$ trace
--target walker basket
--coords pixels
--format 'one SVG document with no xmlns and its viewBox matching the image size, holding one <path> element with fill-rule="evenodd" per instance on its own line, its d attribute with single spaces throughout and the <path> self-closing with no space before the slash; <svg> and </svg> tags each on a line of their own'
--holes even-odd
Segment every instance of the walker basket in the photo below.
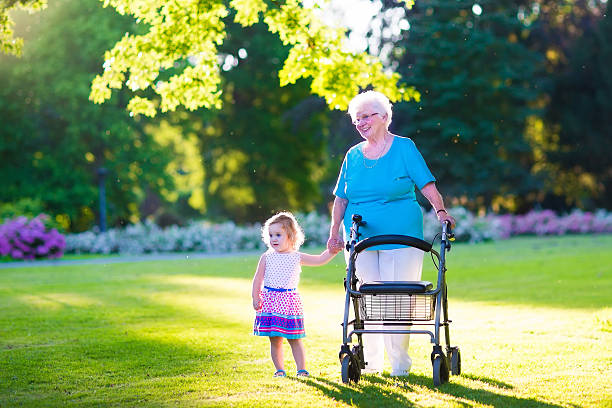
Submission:
<svg viewBox="0 0 612 408">
<path fill-rule="evenodd" d="M 366 294 L 359 297 L 359 305 L 361 317 L 365 321 L 425 321 L 434 319 L 435 301 L 435 295 L 419 294 Z"/>
</svg>

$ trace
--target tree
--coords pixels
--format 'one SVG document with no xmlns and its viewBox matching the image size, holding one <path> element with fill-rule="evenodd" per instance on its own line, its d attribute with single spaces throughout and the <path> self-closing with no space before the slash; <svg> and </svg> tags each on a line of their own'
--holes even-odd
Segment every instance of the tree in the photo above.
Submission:
<svg viewBox="0 0 612 408">
<path fill-rule="evenodd" d="M 45 8 L 47 4 L 47 0 L 0 0 L 0 51 L 8 54 L 21 55 L 23 44 L 23 40 L 20 38 L 15 38 L 13 30 L 14 23 L 8 14 L 13 10 L 26 10 L 33 12 Z"/>
<path fill-rule="evenodd" d="M 222 65 L 223 109 L 217 112 L 202 112 L 201 116 L 206 120 L 206 130 L 200 132 L 206 170 L 206 188 L 208 216 L 230 215 L 235 221 L 253 221 L 265 219 L 274 211 L 283 209 L 312 210 L 322 196 L 318 186 L 326 171 L 327 157 L 325 150 L 327 140 L 323 133 L 327 125 L 327 112 L 324 100 L 310 95 L 307 81 L 301 79 L 294 86 L 279 88 L 275 74 L 290 50 L 260 22 L 244 29 L 236 23 L 227 22 L 227 38 L 219 50 L 225 61 Z"/>
<path fill-rule="evenodd" d="M 138 220 L 138 204 L 147 190 L 158 192 L 173 189 L 173 179 L 165 170 L 172 157 L 172 151 L 160 146 L 144 128 L 146 121 L 130 118 L 126 111 L 126 96 L 124 92 L 117 93 L 107 104 L 100 106 L 88 102 L 89 85 L 99 66 L 96 58 L 127 29 L 134 29 L 132 21 L 102 8 L 97 1 L 58 0 L 43 12 L 35 15 L 30 23 L 34 35 L 26 44 L 23 58 L 4 57 L 1 64 L 0 109 L 2 120 L 0 131 L 0 177 L 3 181 L 0 191 L 0 201 L 9 202 L 26 197 L 43 201 L 46 211 L 59 218 L 66 229 L 83 230 L 91 227 L 98 207 L 97 170 L 101 167 L 108 169 L 107 190 L 111 221 Z"/>
<path fill-rule="evenodd" d="M 93 80 L 90 99 L 100 104 L 111 97 L 112 89 L 121 89 L 124 83 L 136 94 L 127 105 L 131 112 L 154 116 L 158 110 L 171 111 L 181 105 L 191 110 L 199 108 L 221 108 L 221 78 L 219 73 L 218 48 L 226 37 L 226 28 L 223 20 L 230 12 L 223 0 L 168 2 L 164 0 L 104 0 L 104 4 L 112 6 L 121 14 L 131 14 L 150 29 L 144 35 L 127 34 L 105 56 L 104 72 Z M 311 79 L 311 93 L 324 97 L 330 107 L 344 109 L 351 98 L 362 88 L 372 86 L 388 95 L 394 101 L 419 98 L 413 88 L 398 84 L 399 75 L 385 72 L 379 59 L 363 53 L 359 54 L 348 52 L 343 45 L 345 30 L 329 28 L 320 21 L 313 9 L 307 9 L 296 0 L 230 0 L 229 5 L 236 12 L 235 21 L 245 27 L 249 27 L 263 19 L 269 30 L 277 34 L 284 44 L 291 47 L 279 75 L 281 86 L 294 83 L 301 78 Z M 177 65 L 183 66 L 179 72 L 167 76 L 166 71 Z M 153 90 L 158 97 L 151 98 L 146 93 L 147 88 Z"/>
<path fill-rule="evenodd" d="M 534 71 L 539 61 L 537 56 L 525 48 L 519 41 L 522 27 L 518 20 L 516 3 L 509 1 L 482 1 L 476 10 L 473 1 L 455 0 L 440 0 L 431 2 L 417 3 L 410 15 L 411 27 L 406 38 L 395 52 L 399 57 L 399 72 L 423 95 L 419 104 L 398 104 L 393 124 L 397 133 L 414 138 L 435 175 L 440 180 L 442 192 L 456 198 L 455 202 L 477 208 L 504 206 L 509 209 L 518 209 L 539 187 L 541 183 L 530 174 L 533 159 L 530 147 L 523 135 L 527 117 L 534 112 L 530 106 L 538 94 L 532 81 Z"/>
<path fill-rule="evenodd" d="M 607 11 L 596 26 L 586 27 L 582 36 L 576 41 L 567 53 L 568 62 L 554 78 L 550 101 L 546 114 L 550 130 L 550 140 L 544 151 L 549 164 L 548 169 L 552 182 L 550 188 L 555 195 L 565 197 L 567 203 L 588 208 L 609 208 L 612 200 L 612 167 L 610 163 L 610 149 L 605 147 L 609 145 L 612 132 L 612 121 L 609 116 L 612 111 L 612 83 L 609 73 L 609 68 L 612 64 L 612 26 Z"/>
</svg>

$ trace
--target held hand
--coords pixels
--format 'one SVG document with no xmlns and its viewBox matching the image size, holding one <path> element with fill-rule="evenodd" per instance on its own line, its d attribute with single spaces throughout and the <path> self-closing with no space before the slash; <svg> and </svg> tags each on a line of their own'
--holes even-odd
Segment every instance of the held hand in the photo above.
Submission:
<svg viewBox="0 0 612 408">
<path fill-rule="evenodd" d="M 328 249 L 329 253 L 333 256 L 334 256 L 339 252 L 340 252 L 341 249 L 336 246 L 335 245 L 332 249 Z"/>
<path fill-rule="evenodd" d="M 334 250 L 338 252 L 342 251 L 344 248 L 344 243 L 342 239 L 338 237 L 335 245 Z"/>
<path fill-rule="evenodd" d="M 326 245 L 328 250 L 331 252 L 333 251 L 335 247 L 336 237 L 330 235 L 330 237 L 329 237 Z"/>
<path fill-rule="evenodd" d="M 342 250 L 344 245 L 342 239 L 340 239 L 338 235 L 330 235 L 330 237 L 327 242 L 327 248 L 330 252 L 331 253 L 335 254 Z"/>
</svg>

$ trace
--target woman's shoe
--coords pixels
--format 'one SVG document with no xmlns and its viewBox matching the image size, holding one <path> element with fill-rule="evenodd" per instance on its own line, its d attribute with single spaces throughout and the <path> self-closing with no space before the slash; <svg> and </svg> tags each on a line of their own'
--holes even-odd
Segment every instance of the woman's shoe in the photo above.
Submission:
<svg viewBox="0 0 612 408">
<path fill-rule="evenodd" d="M 310 376 L 309 372 L 307 370 L 303 369 L 302 370 L 298 370 L 296 374 L 298 378 L 299 377 L 305 378 Z"/>
</svg>

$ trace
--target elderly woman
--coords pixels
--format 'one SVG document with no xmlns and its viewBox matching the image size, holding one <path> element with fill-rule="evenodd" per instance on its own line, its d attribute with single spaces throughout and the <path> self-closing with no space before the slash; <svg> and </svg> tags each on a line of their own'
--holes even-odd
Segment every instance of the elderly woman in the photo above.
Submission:
<svg viewBox="0 0 612 408">
<path fill-rule="evenodd" d="M 360 214 L 367 224 L 360 229 L 363 238 L 377 235 L 390 234 L 407 235 L 423 239 L 423 225 L 422 210 L 416 199 L 415 184 L 432 205 L 440 222 L 449 222 L 454 226 L 455 220 L 446 210 L 441 196 L 436 187 L 434 178 L 412 139 L 392 134 L 388 130 L 392 117 L 392 107 L 387 97 L 379 92 L 368 91 L 358 95 L 350 102 L 348 111 L 357 130 L 365 140 L 349 149 L 344 159 L 334 192 L 335 196 L 329 239 L 327 245 L 330 250 L 344 246 L 339 230 L 342 225 L 345 238 L 349 236 L 353 214 Z M 423 252 L 419 249 L 397 245 L 384 245 L 370 248 L 357 256 L 356 273 L 361 283 L 372 281 L 412 281 L 421 279 Z M 412 362 L 407 352 L 410 335 L 390 335 L 368 334 L 363 336 L 365 360 L 367 364 L 365 373 L 382 373 L 385 347 L 392 368 L 391 376 L 408 375 Z"/>
</svg>

